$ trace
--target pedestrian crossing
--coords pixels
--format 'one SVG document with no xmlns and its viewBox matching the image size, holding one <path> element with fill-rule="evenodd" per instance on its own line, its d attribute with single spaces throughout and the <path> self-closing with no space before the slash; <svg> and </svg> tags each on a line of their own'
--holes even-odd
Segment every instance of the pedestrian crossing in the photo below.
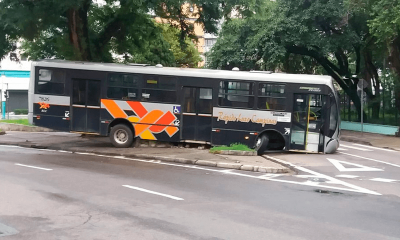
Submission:
<svg viewBox="0 0 400 240">
<path fill-rule="evenodd" d="M 380 151 L 391 152 L 398 152 L 396 151 L 391 149 L 375 147 L 367 145 L 357 144 L 356 143 L 349 145 L 351 144 L 342 144 L 341 142 L 339 149 L 338 147 L 338 151 L 347 151 L 356 150 L 366 152 L 371 152 L 376 150 Z"/>
<path fill-rule="evenodd" d="M 342 146 L 347 150 L 348 148 L 362 151 L 373 151 L 373 150 L 366 148 L 365 148 L 354 146 L 347 145 L 341 144 L 341 146 Z"/>
</svg>

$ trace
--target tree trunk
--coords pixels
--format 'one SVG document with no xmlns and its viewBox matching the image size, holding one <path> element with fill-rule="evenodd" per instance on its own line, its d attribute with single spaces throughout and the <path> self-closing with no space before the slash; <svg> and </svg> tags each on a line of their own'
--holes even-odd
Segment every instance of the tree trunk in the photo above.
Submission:
<svg viewBox="0 0 400 240">
<path fill-rule="evenodd" d="M 381 84 L 380 81 L 380 77 L 378 73 L 377 67 L 375 65 L 372 60 L 372 54 L 370 50 L 366 48 L 364 56 L 366 69 L 365 72 L 365 79 L 371 86 L 367 88 L 365 92 L 369 98 L 369 104 L 367 104 L 371 107 L 372 111 L 372 118 L 375 119 L 379 119 L 381 100 L 380 95 L 381 97 L 380 88 Z M 374 93 L 373 95 L 372 88 L 374 89 Z"/>
<path fill-rule="evenodd" d="M 69 33 L 69 38 L 72 45 L 74 49 L 75 56 L 74 60 L 91 61 L 92 59 L 89 42 L 88 29 L 88 21 L 87 16 L 90 5 L 90 1 L 85 1 L 81 7 L 77 8 L 72 8 L 67 11 L 67 17 Z"/>
</svg>

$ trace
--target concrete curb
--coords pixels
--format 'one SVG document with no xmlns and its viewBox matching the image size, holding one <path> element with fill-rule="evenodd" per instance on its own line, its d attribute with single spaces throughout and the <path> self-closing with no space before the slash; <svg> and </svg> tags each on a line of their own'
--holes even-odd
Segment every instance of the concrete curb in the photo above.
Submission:
<svg viewBox="0 0 400 240">
<path fill-rule="evenodd" d="M 255 151 L 248 151 L 232 150 L 218 150 L 210 153 L 216 154 L 229 155 L 246 156 L 257 156 L 257 152 Z"/>
<path fill-rule="evenodd" d="M 35 132 L 54 132 L 54 130 L 46 128 L 34 126 L 28 126 L 20 124 L 5 123 L 1 122 L 0 124 L 0 128 L 4 131 L 16 131 Z"/>
<path fill-rule="evenodd" d="M 38 145 L 27 142 L 25 143 L 6 143 L 0 142 L 0 145 L 9 145 L 23 147 L 41 149 L 61 150 L 76 153 L 78 152 L 98 154 L 108 156 L 122 156 L 134 158 L 138 158 L 150 160 L 158 160 L 168 162 L 180 163 L 187 164 L 205 166 L 232 169 L 265 173 L 290 173 L 289 168 L 284 167 L 280 168 L 265 167 L 259 166 L 248 165 L 244 165 L 236 163 L 216 162 L 204 160 L 196 160 L 180 158 L 175 158 L 159 156 L 156 156 L 148 154 L 112 154 L 106 153 L 99 151 L 82 150 L 76 151 L 68 148 Z M 283 164 L 277 163 L 281 166 Z"/>
</svg>

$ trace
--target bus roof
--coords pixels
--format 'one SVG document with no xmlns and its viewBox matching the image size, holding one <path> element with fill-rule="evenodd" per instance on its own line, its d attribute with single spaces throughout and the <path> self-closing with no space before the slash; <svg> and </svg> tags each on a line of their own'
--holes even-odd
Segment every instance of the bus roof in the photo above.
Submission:
<svg viewBox="0 0 400 240">
<path fill-rule="evenodd" d="M 184 68 L 164 67 L 160 67 L 144 65 L 107 63 L 83 62 L 79 62 L 60 60 L 43 60 L 32 62 L 32 67 L 36 66 L 84 70 L 88 70 L 112 72 L 134 73 L 149 74 L 172 76 L 199 77 L 221 79 L 246 80 L 291 83 L 318 84 L 329 85 L 329 87 L 332 83 L 332 79 L 330 76 L 322 75 L 293 74 L 279 73 L 273 73 L 258 71 L 253 72 L 245 71 L 214 70 L 208 69 Z"/>
</svg>

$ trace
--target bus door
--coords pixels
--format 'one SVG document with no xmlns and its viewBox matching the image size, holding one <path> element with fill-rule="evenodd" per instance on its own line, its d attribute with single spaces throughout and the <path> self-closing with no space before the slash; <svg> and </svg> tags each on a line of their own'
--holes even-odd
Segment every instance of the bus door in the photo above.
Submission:
<svg viewBox="0 0 400 240">
<path fill-rule="evenodd" d="M 312 152 L 323 152 L 323 143 L 324 139 L 323 134 L 324 125 L 326 118 L 326 96 L 318 94 L 294 94 L 293 112 L 292 116 L 291 139 L 291 150 L 304 150 Z"/>
<path fill-rule="evenodd" d="M 182 89 L 183 91 L 181 123 L 181 139 L 186 140 L 191 140 L 200 141 L 211 142 L 212 118 L 212 88 L 188 87 L 183 87 Z"/>
<path fill-rule="evenodd" d="M 77 132 L 98 133 L 100 132 L 100 105 L 101 81 L 93 80 L 73 79 L 72 93 L 71 116 L 71 131 Z"/>
</svg>

